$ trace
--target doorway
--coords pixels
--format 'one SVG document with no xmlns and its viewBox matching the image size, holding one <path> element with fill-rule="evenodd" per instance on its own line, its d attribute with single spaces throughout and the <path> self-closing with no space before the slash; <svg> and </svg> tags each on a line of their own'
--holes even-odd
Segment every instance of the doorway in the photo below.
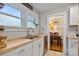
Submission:
<svg viewBox="0 0 79 59">
<path fill-rule="evenodd" d="M 63 32 L 64 28 L 63 26 L 64 24 L 64 16 L 62 15 L 51 15 L 50 17 L 49 15 L 48 21 L 49 19 L 48 25 L 49 29 L 50 43 L 50 50 L 61 52 L 63 51 L 63 38 L 64 30 Z"/>
</svg>

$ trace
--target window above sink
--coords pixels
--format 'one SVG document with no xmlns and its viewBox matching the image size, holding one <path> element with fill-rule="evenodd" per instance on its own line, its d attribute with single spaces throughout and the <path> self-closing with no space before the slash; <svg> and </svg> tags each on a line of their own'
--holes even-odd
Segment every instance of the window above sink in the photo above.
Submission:
<svg viewBox="0 0 79 59">
<path fill-rule="evenodd" d="M 35 28 L 39 25 L 38 24 L 36 20 L 36 17 L 29 15 L 28 17 L 27 24 L 27 28 Z"/>
<path fill-rule="evenodd" d="M 34 25 L 35 19 L 34 17 L 29 15 L 28 17 L 27 24 L 27 28 L 35 28 L 35 23 Z"/>
</svg>

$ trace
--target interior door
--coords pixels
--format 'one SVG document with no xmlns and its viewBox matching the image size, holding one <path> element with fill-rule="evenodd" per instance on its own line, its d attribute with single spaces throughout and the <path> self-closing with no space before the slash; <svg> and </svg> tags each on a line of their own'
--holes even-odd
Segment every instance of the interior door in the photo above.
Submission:
<svg viewBox="0 0 79 59">
<path fill-rule="evenodd" d="M 54 16 L 50 16 L 49 19 L 49 28 L 50 42 L 50 49 L 52 50 L 59 51 L 63 51 L 63 33 L 64 35 L 63 31 L 64 29 L 63 25 L 64 21 L 64 17 L 61 15 L 52 15 Z"/>
</svg>

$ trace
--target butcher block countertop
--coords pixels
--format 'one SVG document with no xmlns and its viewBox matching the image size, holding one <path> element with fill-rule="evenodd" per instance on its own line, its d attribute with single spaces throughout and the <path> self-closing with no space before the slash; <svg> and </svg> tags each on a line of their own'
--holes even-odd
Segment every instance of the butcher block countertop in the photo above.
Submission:
<svg viewBox="0 0 79 59">
<path fill-rule="evenodd" d="M 0 48 L 0 54 L 2 54 L 12 50 L 24 45 L 30 43 L 32 41 L 29 39 L 14 39 L 16 40 L 11 40 L 7 42 L 7 46 L 4 48 Z"/>
<path fill-rule="evenodd" d="M 46 35 L 39 35 L 39 37 L 32 39 L 23 39 L 25 38 L 21 39 L 23 38 L 19 39 L 10 40 L 7 42 L 7 46 L 4 48 L 0 48 L 0 55 L 4 54 L 5 53 L 15 49 L 20 47 L 24 45 L 32 42 L 36 40 L 45 36 Z"/>
</svg>

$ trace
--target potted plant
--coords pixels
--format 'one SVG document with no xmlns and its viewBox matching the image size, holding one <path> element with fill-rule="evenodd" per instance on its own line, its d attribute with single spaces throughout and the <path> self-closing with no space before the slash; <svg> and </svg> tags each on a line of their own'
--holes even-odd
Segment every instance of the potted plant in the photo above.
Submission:
<svg viewBox="0 0 79 59">
<path fill-rule="evenodd" d="M 35 26 L 37 30 L 38 24 L 37 23 L 33 22 L 33 23 Z"/>
</svg>

